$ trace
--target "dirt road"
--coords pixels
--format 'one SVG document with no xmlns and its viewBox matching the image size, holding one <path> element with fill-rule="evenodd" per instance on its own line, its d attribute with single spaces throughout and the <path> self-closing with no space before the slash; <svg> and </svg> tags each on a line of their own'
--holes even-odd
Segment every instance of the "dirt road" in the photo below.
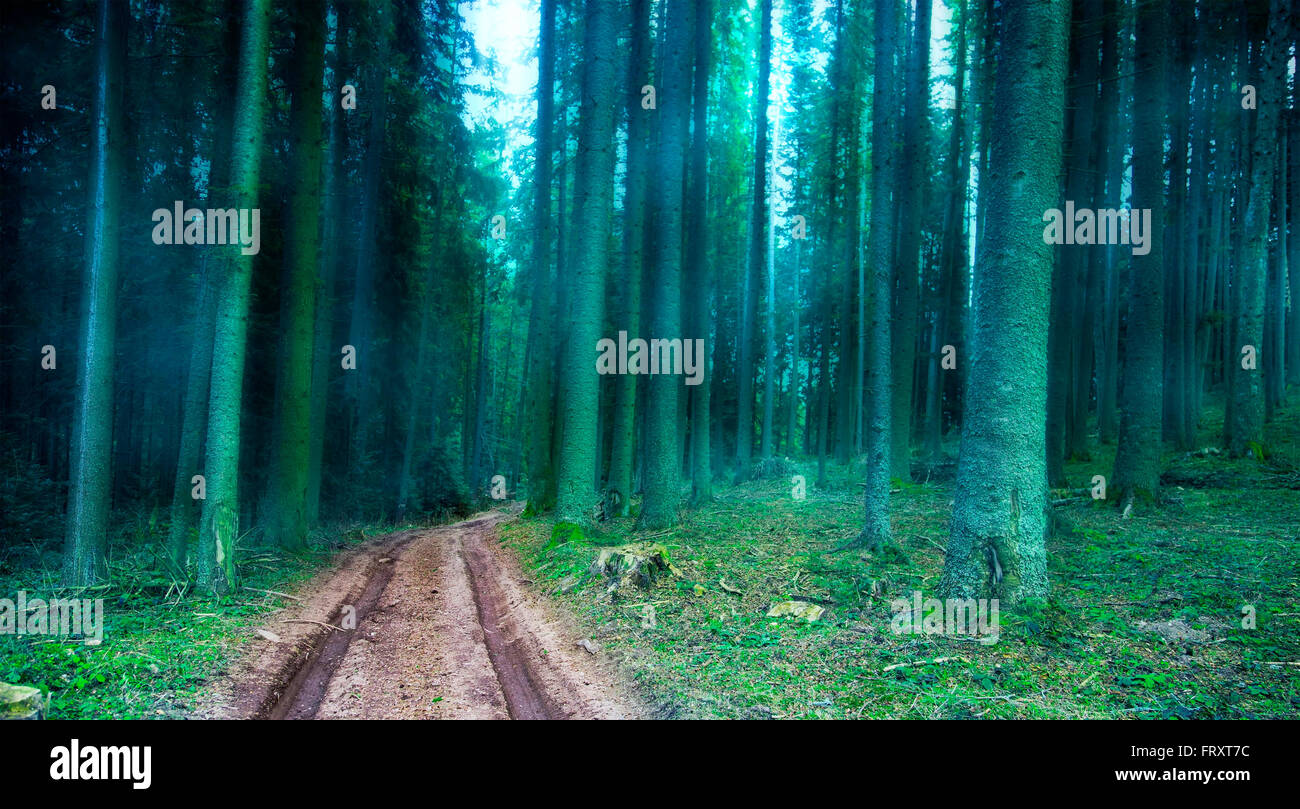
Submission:
<svg viewBox="0 0 1300 809">
<path fill-rule="evenodd" d="M 216 689 L 210 715 L 226 717 L 285 719 L 338 718 L 469 718 L 498 719 L 635 718 L 646 712 L 626 691 L 610 663 L 576 645 L 584 637 L 565 617 L 554 613 L 497 538 L 497 524 L 510 516 L 494 512 L 452 526 L 394 534 L 368 542 L 298 595 L 302 601 L 265 624 L 251 651 Z"/>
</svg>

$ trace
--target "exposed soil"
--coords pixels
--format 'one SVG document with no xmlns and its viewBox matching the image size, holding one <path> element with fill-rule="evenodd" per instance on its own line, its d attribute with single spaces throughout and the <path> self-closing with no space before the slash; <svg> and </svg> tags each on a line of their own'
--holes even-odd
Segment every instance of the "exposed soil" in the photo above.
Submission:
<svg viewBox="0 0 1300 809">
<path fill-rule="evenodd" d="M 648 713 L 622 684 L 611 662 L 577 645 L 584 638 L 565 616 L 558 615 L 522 574 L 516 560 L 497 538 L 496 525 L 511 516 L 494 511 L 452 526 L 394 534 L 371 541 L 352 552 L 332 573 L 318 578 L 298 596 L 303 600 L 261 628 L 279 640 L 256 636 L 251 650 L 217 686 L 212 707 L 202 713 L 229 718 L 305 719 L 318 718 L 462 718 L 491 719 L 640 718 Z"/>
</svg>

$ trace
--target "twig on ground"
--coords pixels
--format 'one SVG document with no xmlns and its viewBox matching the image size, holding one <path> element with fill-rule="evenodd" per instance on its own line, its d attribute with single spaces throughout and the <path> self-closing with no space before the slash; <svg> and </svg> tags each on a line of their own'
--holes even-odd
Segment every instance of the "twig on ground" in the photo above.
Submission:
<svg viewBox="0 0 1300 809">
<path fill-rule="evenodd" d="M 959 656 L 950 656 L 948 657 L 939 657 L 927 660 L 923 660 L 899 663 L 887 666 L 881 671 L 886 672 L 905 667 L 917 665 L 923 665 L 938 664 L 950 662 L 961 662 L 970 663 L 969 659 Z"/>
<path fill-rule="evenodd" d="M 310 619 L 283 619 L 278 622 L 281 623 L 306 623 L 315 624 L 336 631 L 343 631 L 341 627 L 336 626 L 323 622 Z"/>
</svg>

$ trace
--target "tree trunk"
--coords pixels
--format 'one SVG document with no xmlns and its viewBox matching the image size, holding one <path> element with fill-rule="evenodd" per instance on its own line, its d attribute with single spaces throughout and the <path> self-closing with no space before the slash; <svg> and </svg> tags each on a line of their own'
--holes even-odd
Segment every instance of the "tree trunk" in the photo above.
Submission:
<svg viewBox="0 0 1300 809">
<path fill-rule="evenodd" d="M 1037 213 L 1057 205 L 1061 164 L 1069 3 L 1065 0 L 1010 5 L 1004 8 L 995 93 L 986 234 L 974 282 L 973 329 L 967 400 L 951 531 L 941 589 L 951 598 L 996 597 L 1011 604 L 1046 597 L 1048 591 L 1045 545 L 1048 523 L 1045 454 L 1047 344 L 1053 247 L 1044 243 Z"/>
<path fill-rule="evenodd" d="M 205 469 L 207 494 L 202 511 L 198 557 L 200 587 L 221 594 L 236 586 L 235 543 L 239 535 L 240 514 L 239 499 L 240 424 L 251 274 L 254 257 L 231 245 L 218 265 L 220 276 L 216 313 Z M 271 10 L 269 0 L 248 0 L 243 19 L 232 143 L 231 184 L 232 207 L 251 209 L 257 207 L 267 83 L 267 62 Z"/>
<path fill-rule="evenodd" d="M 122 0 L 100 0 L 96 13 L 95 81 L 92 91 L 89 188 L 81 314 L 81 355 L 78 367 L 67 516 L 68 522 L 63 563 L 63 582 L 69 586 L 88 586 L 107 576 L 107 536 L 112 475 L 114 364 L 116 332 L 121 187 L 124 141 L 122 122 L 123 73 L 129 18 L 128 4 Z"/>
<path fill-rule="evenodd" d="M 310 449 L 312 361 L 316 308 L 320 213 L 320 186 L 322 133 L 321 106 L 326 18 L 324 0 L 301 0 L 296 4 L 291 119 L 291 186 L 286 213 L 285 282 L 282 287 L 281 329 L 282 337 L 278 366 L 279 371 L 270 499 L 266 529 L 267 539 L 287 549 L 305 547 L 308 524 L 306 506 Z"/>
<path fill-rule="evenodd" d="M 755 141 L 753 172 L 754 189 L 751 212 L 749 264 L 746 270 L 743 321 L 741 329 L 737 372 L 738 382 L 737 455 L 735 478 L 737 484 L 749 478 L 752 453 L 753 416 L 753 348 L 758 296 L 757 280 L 765 270 L 767 203 L 768 117 L 769 90 L 772 41 L 772 0 L 759 0 L 761 7 L 758 58 L 758 79 L 754 96 Z"/>
<path fill-rule="evenodd" d="M 1120 378 L 1121 425 L 1114 474 L 1114 488 L 1121 493 L 1121 503 L 1127 507 L 1137 495 L 1153 499 L 1159 489 L 1162 413 L 1164 288 L 1163 239 L 1154 232 L 1149 234 L 1149 253 L 1131 256 L 1131 290 L 1125 345 L 1125 359 Z M 1149 208 L 1152 229 L 1161 228 L 1165 216 L 1164 185 L 1164 163 L 1166 72 L 1169 26 L 1168 0 L 1159 0 L 1137 8 L 1137 20 L 1133 176 L 1133 216 Z"/>
<path fill-rule="evenodd" d="M 687 295 L 694 309 L 691 319 L 694 333 L 686 336 L 706 341 L 701 383 L 691 386 L 692 502 L 698 505 L 712 500 L 712 471 L 710 437 L 712 375 L 708 360 L 712 353 L 710 322 L 713 283 L 711 266 L 707 260 L 705 219 L 708 189 L 707 160 L 707 114 L 712 26 L 712 0 L 696 0 L 693 104 L 694 140 L 691 163 L 692 184 L 687 226 L 689 250 L 687 277 L 691 279 Z"/>
<path fill-rule="evenodd" d="M 892 543 L 889 500 L 891 477 L 893 368 L 892 364 L 891 323 L 893 272 L 892 249 L 894 240 L 891 192 L 897 185 L 897 155 L 894 143 L 896 126 L 894 108 L 896 76 L 895 60 L 897 25 L 895 19 L 897 7 L 895 0 L 876 0 L 874 26 L 875 72 L 875 90 L 872 97 L 872 200 L 868 249 L 871 260 L 871 332 L 869 373 L 870 377 L 866 447 L 867 463 L 864 502 L 864 524 L 858 542 L 867 548 L 877 549 Z"/>
<path fill-rule="evenodd" d="M 892 448 L 891 453 L 892 477 L 910 481 L 910 445 L 913 408 L 917 329 L 919 312 L 919 288 L 921 220 L 924 214 L 923 190 L 928 162 L 929 61 L 931 17 L 931 2 L 920 2 L 917 8 L 905 89 L 906 108 L 903 123 L 903 169 L 900 175 L 898 196 L 899 236 L 896 289 L 897 305 L 894 313 L 892 340 L 893 362 Z"/>
<path fill-rule="evenodd" d="M 625 183 L 623 272 L 620 292 L 622 307 L 619 329 L 626 330 L 630 338 L 640 337 L 641 281 L 644 269 L 645 227 L 646 167 L 649 154 L 648 147 L 649 117 L 655 112 L 643 109 L 641 88 L 650 84 L 650 0 L 632 0 L 632 37 L 627 84 L 626 107 L 628 118 L 627 139 L 627 169 Z M 612 446 L 606 498 L 606 513 L 612 516 L 625 516 L 629 513 L 632 490 L 635 414 L 638 375 L 620 373 L 614 381 L 616 387 L 612 418 Z"/>
<path fill-rule="evenodd" d="M 1269 360 L 1263 327 L 1268 263 L 1268 234 L 1270 223 L 1272 185 L 1277 157 L 1279 123 L 1287 61 L 1286 46 L 1290 0 L 1271 0 L 1266 44 L 1258 54 L 1257 79 L 1257 109 L 1254 135 L 1250 140 L 1251 173 L 1239 272 L 1236 276 L 1239 308 L 1234 312 L 1234 338 L 1229 348 L 1228 359 L 1234 364 L 1231 392 L 1231 413 L 1226 420 L 1227 444 L 1231 456 L 1244 456 L 1263 446 L 1264 406 L 1264 386 L 1262 378 Z M 1247 347 L 1254 349 L 1254 367 L 1246 367 Z"/>
<path fill-rule="evenodd" d="M 655 164 L 659 175 L 654 178 L 656 226 L 652 260 L 654 282 L 649 314 L 651 335 L 665 340 L 681 333 L 681 285 L 682 183 L 688 139 L 694 19 L 689 1 L 669 0 L 666 10 L 666 39 L 660 72 L 662 89 L 659 99 L 662 125 Z M 647 378 L 645 434 L 646 438 L 645 493 L 639 526 L 646 529 L 664 528 L 676 522 L 679 503 L 681 462 L 678 440 L 678 396 L 684 377 L 662 373 Z"/>
<path fill-rule="evenodd" d="M 347 0 L 336 0 L 335 49 L 332 69 L 334 81 L 330 106 L 324 197 L 324 236 L 326 247 L 320 253 L 320 282 L 317 289 L 313 369 L 311 384 L 311 421 L 306 504 L 306 518 L 309 526 L 317 524 L 320 518 L 320 498 L 324 458 L 325 430 L 330 378 L 333 372 L 339 368 L 340 346 L 334 343 L 334 315 L 335 285 L 341 263 L 342 235 L 345 231 L 347 180 L 344 157 L 348 147 L 346 111 L 341 108 L 341 89 L 345 81 L 345 68 L 350 65 L 348 40 L 351 24 L 351 3 Z"/>
<path fill-rule="evenodd" d="M 189 543 L 198 513 L 198 503 L 193 496 L 193 476 L 200 472 L 200 461 L 206 424 L 213 345 L 213 327 L 216 304 L 212 289 L 213 279 L 207 268 L 208 262 L 206 252 L 201 260 L 202 268 L 195 310 L 194 330 L 183 410 L 181 438 L 174 479 L 168 540 L 168 554 L 179 575 L 186 570 Z"/>
<path fill-rule="evenodd" d="M 580 115 L 573 225 L 573 264 L 567 273 L 569 312 L 565 340 L 561 420 L 561 443 L 558 462 L 557 519 L 587 525 L 599 500 L 594 487 L 597 465 L 596 446 L 599 388 L 594 359 L 602 325 L 604 288 L 612 210 L 614 167 L 614 137 L 618 73 L 614 66 L 617 21 L 614 8 L 602 0 L 587 0 L 584 41 L 583 92 Z M 670 420 L 668 440 L 676 445 L 676 431 Z"/>
<path fill-rule="evenodd" d="M 373 328 L 371 323 L 376 265 L 381 253 L 378 242 L 378 226 L 382 205 L 381 196 L 386 133 L 388 37 L 389 0 L 371 0 L 373 7 L 373 50 L 363 86 L 358 93 L 359 106 L 369 106 L 368 136 L 364 162 L 358 238 L 351 318 L 348 339 L 356 354 L 356 367 L 347 373 L 348 386 L 350 443 L 349 471 L 355 484 L 359 483 L 366 461 L 371 388 L 370 373 L 378 358 L 371 341 Z"/>
</svg>

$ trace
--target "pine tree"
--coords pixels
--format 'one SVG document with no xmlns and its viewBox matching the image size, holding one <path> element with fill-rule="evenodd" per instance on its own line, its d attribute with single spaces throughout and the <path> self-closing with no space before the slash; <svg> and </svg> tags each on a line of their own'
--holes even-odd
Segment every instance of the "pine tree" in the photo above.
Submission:
<svg viewBox="0 0 1300 809">
<path fill-rule="evenodd" d="M 1247 455 L 1262 446 L 1265 407 L 1263 375 L 1268 367 L 1269 354 L 1264 342 L 1264 319 L 1269 258 L 1268 233 L 1270 225 L 1273 179 L 1278 157 L 1278 135 L 1286 67 L 1290 0 L 1270 0 L 1266 44 L 1257 53 L 1257 64 L 1252 73 L 1258 76 L 1254 135 L 1250 142 L 1250 174 L 1241 259 L 1236 277 L 1239 285 L 1238 308 L 1234 313 L 1234 340 L 1227 353 L 1235 365 L 1233 369 L 1230 413 L 1225 423 L 1228 451 L 1235 456 Z M 1253 367 L 1246 367 L 1249 353 L 1255 354 Z"/>
<path fill-rule="evenodd" d="M 112 470 L 114 365 L 119 261 L 119 234 L 124 137 L 122 114 L 123 76 L 129 14 L 126 0 L 99 0 L 95 21 L 95 76 L 92 93 L 89 190 L 81 312 L 80 356 L 72 438 L 67 531 L 63 564 L 63 582 L 70 586 L 88 586 L 107 576 L 107 537 Z"/>
<path fill-rule="evenodd" d="M 1125 347 L 1125 360 L 1120 379 L 1121 422 L 1113 485 L 1121 493 L 1121 502 L 1127 507 L 1138 494 L 1153 498 L 1159 487 L 1162 412 L 1164 285 L 1163 238 L 1152 232 L 1148 254 L 1131 256 L 1132 284 Z M 1134 103 L 1133 214 L 1149 208 L 1153 228 L 1164 222 L 1164 165 L 1166 74 L 1169 23 L 1167 0 L 1160 0 L 1141 6 L 1137 12 L 1137 89 Z"/>
<path fill-rule="evenodd" d="M 858 542 L 866 547 L 876 549 L 892 543 L 889 500 L 891 486 L 892 416 L 893 378 L 891 328 L 893 277 L 892 247 L 894 242 L 893 211 L 890 196 L 897 183 L 897 156 L 894 141 L 896 126 L 893 100 L 896 86 L 895 58 L 897 29 L 895 0 L 876 0 L 874 25 L 875 77 L 872 106 L 872 199 L 868 252 L 871 257 L 871 307 L 870 377 L 866 447 L 867 458 L 864 525 Z"/>
<path fill-rule="evenodd" d="M 682 207 L 684 170 L 689 131 L 694 14 L 689 0 L 667 0 L 664 49 L 660 63 L 661 89 L 659 100 L 661 127 L 652 185 L 654 198 L 655 236 L 650 257 L 653 293 L 649 297 L 649 334 L 664 340 L 681 333 Z M 683 377 L 664 373 L 647 377 L 646 392 L 644 500 L 639 525 L 648 529 L 663 528 L 676 523 L 680 496 L 681 457 L 678 432 L 679 398 Z"/>
<path fill-rule="evenodd" d="M 525 397 L 522 407 L 528 415 L 530 426 L 527 435 L 528 491 L 528 511 L 539 514 L 549 506 L 554 494 L 552 457 L 553 445 L 554 379 L 551 368 L 553 327 L 556 315 L 554 282 L 552 272 L 552 162 L 553 158 L 556 0 L 542 0 L 539 36 L 539 71 L 535 141 L 534 184 L 534 226 L 529 324 L 528 362 Z"/>
<path fill-rule="evenodd" d="M 202 509 L 198 557 L 200 586 L 222 594 L 236 586 L 235 542 L 239 536 L 240 417 L 247 338 L 249 295 L 253 256 L 244 254 L 238 245 L 225 247 L 218 263 L 219 273 L 205 467 L 207 496 Z M 231 207 L 257 209 L 266 97 L 270 15 L 270 0 L 247 0 L 242 22 L 238 80 L 232 136 Z"/>
<path fill-rule="evenodd" d="M 618 105 L 618 73 L 614 60 L 617 20 L 611 5 L 601 0 L 586 0 L 582 102 L 580 113 L 575 194 L 573 265 L 567 276 L 570 308 L 565 331 L 564 367 L 560 414 L 562 442 L 559 455 L 556 515 L 560 520 L 581 524 L 589 523 L 598 500 L 594 487 L 597 467 L 596 438 L 599 393 L 595 351 L 602 326 L 604 287 L 611 220 L 614 167 L 614 134 Z"/>
<path fill-rule="evenodd" d="M 1003 11 L 992 124 L 986 237 L 981 243 L 974 282 L 972 350 L 952 525 L 941 588 L 949 597 L 995 596 L 1011 604 L 1047 595 L 1046 540 L 1048 526 L 1045 443 L 1047 344 L 1053 247 L 1044 243 L 1037 217 L 1023 215 L 1027 211 L 1044 211 L 1057 205 L 1061 164 L 1069 1 L 1053 0 L 1030 4 L 1009 4 Z"/>
<path fill-rule="evenodd" d="M 765 272 L 767 213 L 768 112 L 772 45 L 772 0 L 760 0 L 758 63 L 758 78 L 754 93 L 754 115 L 753 192 L 749 238 L 749 263 L 745 274 L 743 319 L 739 336 L 738 369 L 739 392 L 736 440 L 737 446 L 735 481 L 739 483 L 749 479 L 753 437 L 754 374 L 753 349 L 757 320 L 758 280 Z"/>
<path fill-rule="evenodd" d="M 642 88 L 650 83 L 650 0 L 633 0 L 631 42 L 626 94 L 627 128 L 627 165 L 624 200 L 624 228 L 623 271 L 620 286 L 622 308 L 617 325 L 631 337 L 640 337 L 641 281 L 644 268 L 646 179 L 649 124 L 654 111 L 642 107 Z M 634 441 L 638 375 L 622 374 L 615 379 L 615 394 L 612 417 L 612 439 L 606 509 L 610 515 L 625 516 L 629 513 L 632 493 Z"/>
<path fill-rule="evenodd" d="M 326 18 L 324 0 L 297 0 L 294 31 L 295 45 L 291 110 L 291 189 L 288 197 L 285 282 L 282 289 L 281 334 L 272 473 L 266 537 L 284 548 L 296 549 L 305 546 L 307 527 L 307 493 L 310 450 L 312 361 L 315 332 L 319 233 L 321 204 L 320 185 L 323 139 L 321 110 Z"/>
</svg>

